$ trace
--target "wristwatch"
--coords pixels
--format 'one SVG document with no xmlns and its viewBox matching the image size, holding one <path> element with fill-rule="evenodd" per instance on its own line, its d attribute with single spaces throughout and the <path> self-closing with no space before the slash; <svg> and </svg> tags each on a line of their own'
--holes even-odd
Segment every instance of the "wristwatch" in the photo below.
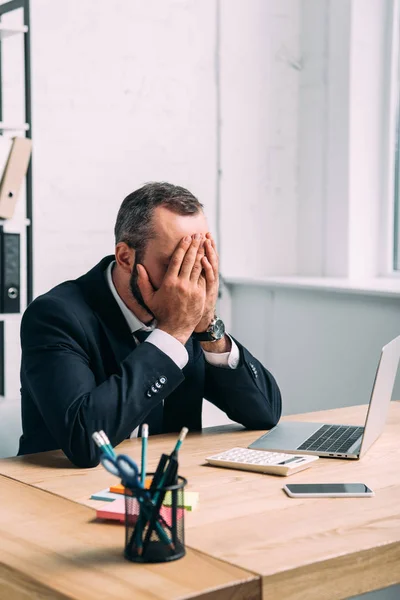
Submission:
<svg viewBox="0 0 400 600">
<path fill-rule="evenodd" d="M 215 317 L 208 328 L 205 332 L 194 332 L 193 335 L 194 338 L 199 341 L 203 341 L 214 342 L 220 340 L 225 334 L 225 326 L 223 321 L 219 318 Z"/>
</svg>

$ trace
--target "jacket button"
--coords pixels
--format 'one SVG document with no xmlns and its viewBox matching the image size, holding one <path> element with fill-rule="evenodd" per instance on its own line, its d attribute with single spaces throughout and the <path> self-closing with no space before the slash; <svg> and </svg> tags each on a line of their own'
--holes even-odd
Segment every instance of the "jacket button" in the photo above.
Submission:
<svg viewBox="0 0 400 600">
<path fill-rule="evenodd" d="M 161 376 L 159 379 L 160 383 L 163 385 L 167 382 L 167 378 L 165 376 Z"/>
<path fill-rule="evenodd" d="M 152 395 L 150 391 L 151 390 L 148 390 L 146 395 L 149 397 L 153 396 Z"/>
<path fill-rule="evenodd" d="M 162 388 L 162 386 L 159 381 L 156 381 L 155 384 L 155 386 L 158 390 Z"/>
<path fill-rule="evenodd" d="M 154 386 L 151 386 L 151 391 L 154 393 L 158 393 L 158 389 Z"/>
</svg>

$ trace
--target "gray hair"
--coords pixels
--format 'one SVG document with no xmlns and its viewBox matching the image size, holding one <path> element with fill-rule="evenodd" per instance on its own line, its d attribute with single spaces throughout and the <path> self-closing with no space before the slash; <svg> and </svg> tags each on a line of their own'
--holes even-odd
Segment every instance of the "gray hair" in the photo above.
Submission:
<svg viewBox="0 0 400 600">
<path fill-rule="evenodd" d="M 147 244 L 153 235 L 152 220 L 154 209 L 159 206 L 164 206 L 179 215 L 192 215 L 202 211 L 203 206 L 195 196 L 185 188 L 164 182 L 150 182 L 128 195 L 123 201 L 118 213 L 114 230 L 116 244 L 124 242 L 136 251 L 138 255 L 144 252 Z"/>
</svg>

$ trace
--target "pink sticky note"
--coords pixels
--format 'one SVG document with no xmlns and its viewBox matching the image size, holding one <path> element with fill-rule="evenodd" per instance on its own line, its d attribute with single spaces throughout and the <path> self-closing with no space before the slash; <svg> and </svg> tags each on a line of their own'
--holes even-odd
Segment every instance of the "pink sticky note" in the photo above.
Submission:
<svg viewBox="0 0 400 600">
<path fill-rule="evenodd" d="M 96 510 L 96 515 L 98 519 L 117 520 L 115 521 L 125 522 L 125 498 L 121 497 L 110 503 L 106 503 Z M 172 515 L 171 511 L 172 509 L 168 507 L 162 506 L 160 513 L 163 518 L 170 527 L 171 525 Z M 182 518 L 184 509 L 177 509 L 177 516 L 178 520 Z M 134 524 L 135 520 L 135 516 L 133 514 L 131 518 L 132 519 L 131 523 Z"/>
</svg>

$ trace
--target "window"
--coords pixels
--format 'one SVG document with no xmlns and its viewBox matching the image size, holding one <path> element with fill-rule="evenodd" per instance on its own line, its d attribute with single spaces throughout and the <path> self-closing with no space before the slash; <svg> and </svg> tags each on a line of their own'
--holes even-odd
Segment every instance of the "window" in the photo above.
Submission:
<svg viewBox="0 0 400 600">
<path fill-rule="evenodd" d="M 394 182 L 394 231 L 393 260 L 393 269 L 396 271 L 400 271 L 400 146 L 399 109 L 398 111 L 396 129 L 395 165 Z"/>
</svg>

